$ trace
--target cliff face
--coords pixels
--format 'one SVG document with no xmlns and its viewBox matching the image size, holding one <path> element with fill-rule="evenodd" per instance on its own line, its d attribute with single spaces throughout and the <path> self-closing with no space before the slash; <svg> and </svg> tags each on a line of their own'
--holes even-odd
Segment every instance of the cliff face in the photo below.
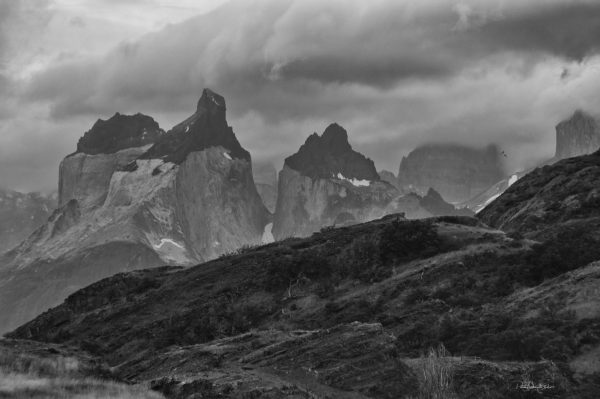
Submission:
<svg viewBox="0 0 600 399">
<path fill-rule="evenodd" d="M 599 120 L 584 112 L 579 110 L 574 113 L 570 119 L 563 121 L 556 126 L 556 148 L 555 159 L 562 159 L 592 153 L 596 151 L 600 148 L 600 125 Z"/>
<path fill-rule="evenodd" d="M 494 145 L 481 150 L 455 145 L 425 145 L 414 150 L 407 156 L 402 159 L 399 170 L 398 179 L 401 188 L 409 191 L 413 191 L 423 195 L 431 188 L 440 193 L 444 199 L 453 203 L 466 201 L 479 194 L 502 179 L 504 175 L 499 151 Z"/>
<path fill-rule="evenodd" d="M 118 272 L 166 264 L 188 266 L 236 250 L 242 246 L 260 243 L 269 216 L 254 186 L 250 156 L 240 145 L 225 119 L 225 103 L 223 98 L 205 89 L 195 114 L 165 134 L 152 147 L 112 148 L 115 152 L 90 155 L 79 153 L 68 157 L 61 167 L 62 205 L 47 222 L 18 247 L 8 253 L 0 262 L 0 329 L 5 330 L 58 303 L 76 289 Z M 26 284 L 28 295 L 21 293 L 18 284 Z M 107 137 L 121 137 L 111 132 Z M 51 282 L 40 280 L 39 275 Z"/>
<path fill-rule="evenodd" d="M 399 193 L 397 189 L 388 183 L 381 181 L 372 161 L 352 149 L 349 143 L 346 131 L 337 124 L 331 124 L 321 136 L 311 135 L 297 153 L 287 158 L 279 177 L 277 203 L 274 219 L 273 232 L 275 238 L 309 235 L 325 226 L 338 225 L 367 221 L 384 215 L 387 206 Z"/>
<path fill-rule="evenodd" d="M 144 153 L 164 132 L 151 117 L 140 114 L 130 116 L 117 114 L 107 120 L 98 120 L 93 126 L 78 142 L 76 152 L 66 157 L 61 163 L 59 169 L 59 205 L 61 206 L 73 199 L 77 200 L 83 208 L 99 206 L 104 202 L 113 172 L 124 167 Z"/>
<path fill-rule="evenodd" d="M 275 238 L 280 239 L 292 236 L 307 236 L 326 226 L 341 225 L 366 221 L 381 217 L 387 213 L 386 209 L 390 202 L 398 195 L 398 191 L 386 182 L 376 181 L 357 186 L 348 180 L 340 178 L 320 179 L 312 179 L 285 165 L 279 176 L 278 200 L 274 219 L 273 232 Z"/>
<path fill-rule="evenodd" d="M 0 254 L 12 248 L 17 245 L 26 238 L 37 228 L 45 222 L 57 205 L 57 200 L 56 193 L 49 195 L 44 195 L 37 193 L 29 193 L 25 194 L 9 190 L 4 190 L 0 189 Z"/>
<path fill-rule="evenodd" d="M 103 154 L 91 155 L 83 153 L 78 153 L 64 158 L 59 167 L 59 205 L 61 206 L 73 199 L 77 200 L 83 208 L 92 208 L 103 204 L 107 194 L 111 178 L 114 172 L 124 167 L 144 153 L 150 146 L 123 149 L 111 154 Z"/>
</svg>

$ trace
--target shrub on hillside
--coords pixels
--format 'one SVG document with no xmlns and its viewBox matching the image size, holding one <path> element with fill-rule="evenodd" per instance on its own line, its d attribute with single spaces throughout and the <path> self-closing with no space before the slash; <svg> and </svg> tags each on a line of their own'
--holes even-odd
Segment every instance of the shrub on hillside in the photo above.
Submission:
<svg viewBox="0 0 600 399">
<path fill-rule="evenodd" d="M 436 227 L 429 221 L 418 220 L 406 221 L 401 221 L 397 220 L 385 226 L 381 234 L 379 245 L 379 251 L 382 263 L 387 264 L 394 262 L 407 261 L 418 258 L 425 258 L 439 253 L 442 248 L 443 243 L 437 232 Z"/>
<path fill-rule="evenodd" d="M 600 238 L 597 237 L 597 232 L 584 226 L 576 226 L 574 227 L 567 227 L 552 238 L 540 244 L 535 245 L 531 254 L 528 259 L 529 267 L 528 271 L 529 277 L 534 282 L 539 283 L 545 279 L 551 278 L 586 265 L 592 262 L 600 259 Z"/>
</svg>

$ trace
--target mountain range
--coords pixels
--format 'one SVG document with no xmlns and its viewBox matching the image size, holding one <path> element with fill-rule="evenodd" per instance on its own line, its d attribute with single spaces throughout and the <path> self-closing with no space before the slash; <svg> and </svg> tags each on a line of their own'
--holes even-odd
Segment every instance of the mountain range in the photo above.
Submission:
<svg viewBox="0 0 600 399">
<path fill-rule="evenodd" d="M 600 364 L 596 361 L 600 343 L 600 305 L 597 294 L 600 275 L 600 207 L 594 205 L 600 160 L 600 152 L 568 159 L 527 174 L 512 185 L 475 218 L 459 216 L 409 220 L 398 214 L 361 224 L 323 230 L 307 238 L 291 238 L 242 251 L 189 268 L 164 267 L 119 274 L 89 286 L 69 296 L 64 303 L 11 332 L 7 337 L 83 349 L 112 372 L 113 378 L 147 386 L 171 398 L 213 397 L 218 398 L 417 398 L 433 386 L 427 373 L 447 378 L 448 385 L 436 386 L 446 398 L 531 398 L 530 386 L 540 387 L 535 398 L 595 398 L 600 392 Z M 536 218 L 517 217 L 529 206 Z M 426 354 L 422 348 L 438 348 Z"/>
<path fill-rule="evenodd" d="M 0 217 L 23 229 L 9 231 L 17 239 L 39 225 L 25 240 L 0 256 L 0 329 L 9 339 L 0 342 L 0 352 L 17 347 L 33 353 L 67 353 L 86 368 L 84 375 L 139 384 L 171 398 L 419 398 L 430 384 L 427 373 L 445 373 L 444 398 L 527 398 L 533 385 L 536 397 L 595 398 L 600 392 L 600 304 L 597 297 L 600 253 L 600 157 L 597 120 L 580 110 L 556 127 L 557 155 L 536 169 L 507 175 L 502 153 L 494 144 L 482 149 L 435 143 L 417 148 L 401 161 L 398 175 L 377 170 L 373 161 L 352 148 L 347 130 L 337 123 L 309 136 L 297 152 L 287 157 L 278 176 L 272 164 L 254 163 L 227 122 L 225 98 L 205 88 L 191 116 L 165 132 L 151 116 L 118 114 L 95 123 L 60 164 L 57 198 L 6 192 L 0 198 Z M 56 206 L 45 222 L 41 220 Z"/>
</svg>

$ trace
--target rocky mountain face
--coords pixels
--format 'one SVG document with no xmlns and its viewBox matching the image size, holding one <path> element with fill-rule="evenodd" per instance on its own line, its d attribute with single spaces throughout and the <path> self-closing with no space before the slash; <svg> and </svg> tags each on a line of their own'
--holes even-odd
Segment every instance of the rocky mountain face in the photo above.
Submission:
<svg viewBox="0 0 600 399">
<path fill-rule="evenodd" d="M 347 132 L 339 125 L 331 124 L 320 137 L 317 133 L 311 135 L 296 153 L 285 160 L 284 167 L 279 176 L 277 203 L 274 219 L 273 232 L 275 238 L 283 238 L 291 236 L 307 236 L 325 226 L 362 222 L 380 217 L 385 214 L 385 208 L 399 193 L 397 189 L 388 183 L 381 181 L 372 160 L 353 150 L 348 141 Z"/>
<path fill-rule="evenodd" d="M 265 205 L 271 214 L 275 212 L 277 197 L 277 191 L 278 187 L 277 182 L 277 172 L 274 165 L 271 163 L 253 163 L 253 174 L 254 180 L 257 190 Z"/>
<path fill-rule="evenodd" d="M 59 205 L 62 206 L 71 200 L 76 199 L 82 208 L 92 208 L 102 205 L 106 198 L 113 173 L 130 163 L 143 154 L 164 132 L 151 117 L 140 114 L 130 116 L 117 113 L 108 120 L 98 120 L 89 131 L 84 134 L 77 144 L 77 151 L 64 159 L 61 163 L 59 169 Z"/>
<path fill-rule="evenodd" d="M 600 123 L 598 119 L 582 111 L 578 110 L 567 120 L 560 122 L 556 127 L 556 148 L 555 159 L 559 160 L 562 159 L 592 153 L 600 149 Z"/>
<path fill-rule="evenodd" d="M 497 199 L 485 208 L 479 215 L 482 220 L 489 225 L 508 231 L 517 231 L 524 234 L 537 235 L 548 229 L 557 230 L 571 224 L 585 222 L 600 217 L 600 188 L 597 184 L 600 178 L 600 151 L 591 154 L 570 158 L 536 169 L 519 180 L 508 189 Z"/>
<path fill-rule="evenodd" d="M 64 303 L 8 334 L 11 339 L 25 339 L 84 348 L 114 373 L 113 378 L 150 386 L 171 398 L 218 397 L 223 398 L 419 398 L 435 386 L 422 375 L 444 369 L 450 380 L 447 386 L 436 386 L 443 398 L 530 398 L 529 385 L 546 385 L 539 398 L 571 398 L 597 397 L 600 368 L 593 360 L 600 344 L 600 310 L 596 288 L 600 282 L 599 264 L 552 258 L 560 239 L 551 238 L 541 243 L 509 236 L 468 217 L 449 217 L 409 221 L 395 214 L 369 223 L 324 230 L 308 238 L 294 238 L 251 249 L 190 268 L 158 268 L 116 275 L 71 294 Z"/>
<path fill-rule="evenodd" d="M 10 190 L 6 190 L 0 189 L 0 254 L 14 247 L 30 235 L 33 231 L 44 223 L 48 218 L 57 205 L 57 198 L 56 193 L 45 195 L 38 193 L 28 193 L 26 194 Z"/>
<path fill-rule="evenodd" d="M 420 147 L 414 150 L 407 156 L 402 159 L 399 170 L 398 181 L 401 188 L 407 191 L 413 191 L 422 195 L 431 187 L 441 194 L 444 199 L 452 203 L 460 203 L 468 200 L 481 193 L 504 178 L 501 156 L 498 148 L 492 145 L 484 149 L 475 149 L 458 145 L 431 144 Z"/>
<path fill-rule="evenodd" d="M 250 156 L 241 146 L 225 119 L 225 100 L 208 89 L 204 91 L 194 114 L 167 133 L 163 133 L 153 120 L 142 115 L 128 116 L 117 115 L 108 121 L 96 124 L 78 144 L 78 148 L 91 153 L 78 152 L 66 158 L 61 165 L 61 206 L 44 225 L 19 246 L 0 259 L 0 329 L 6 330 L 58 303 L 76 289 L 118 272 L 166 264 L 189 265 L 216 257 L 246 245 L 260 243 L 269 216 L 254 186 Z M 103 143 L 101 135 L 107 135 L 110 146 L 99 146 L 93 143 Z"/>
</svg>

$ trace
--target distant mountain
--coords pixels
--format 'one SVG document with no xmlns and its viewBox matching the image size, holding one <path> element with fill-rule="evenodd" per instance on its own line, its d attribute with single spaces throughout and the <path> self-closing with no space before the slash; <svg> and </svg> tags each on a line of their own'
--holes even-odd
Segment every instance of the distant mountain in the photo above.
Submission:
<svg viewBox="0 0 600 399">
<path fill-rule="evenodd" d="M 378 173 L 380 177 L 380 179 L 389 183 L 398 188 L 399 188 L 398 180 L 396 175 L 392 172 L 387 170 L 380 170 Z"/>
<path fill-rule="evenodd" d="M 349 143 L 346 130 L 334 122 L 327 127 L 320 137 L 316 132 L 309 136 L 297 153 L 289 157 L 284 161 L 286 166 L 314 180 L 321 178 L 327 179 L 336 178 L 341 175 L 346 179 L 353 179 L 359 181 L 375 182 L 380 180 L 373 161 L 358 152 L 354 151 Z"/>
<path fill-rule="evenodd" d="M 274 214 L 277 200 L 277 172 L 274 165 L 271 163 L 261 163 L 253 163 L 253 174 L 254 180 L 257 190 L 269 212 Z"/>
<path fill-rule="evenodd" d="M 443 198 L 452 203 L 460 203 L 468 200 L 484 191 L 505 177 L 500 152 L 496 146 L 491 145 L 483 149 L 478 149 L 452 144 L 429 144 L 418 148 L 402 159 L 399 170 L 398 177 L 399 186 L 403 189 L 424 195 L 430 187 L 441 194 Z"/>
<path fill-rule="evenodd" d="M 257 192 L 252 176 L 250 155 L 241 146 L 225 119 L 225 101 L 220 95 L 205 89 L 194 114 L 165 134 L 151 118 L 139 114 L 131 116 L 117 115 L 107 121 L 98 122 L 78 143 L 78 152 L 65 158 L 60 167 L 60 208 L 23 243 L 0 259 L 0 280 L 3 284 L 0 294 L 0 330 L 5 330 L 22 322 L 58 303 L 76 289 L 118 272 L 166 264 L 189 265 L 216 257 L 247 245 L 260 243 L 268 220 L 268 213 Z M 103 147 L 104 135 L 111 145 Z"/>
<path fill-rule="evenodd" d="M 44 223 L 48 218 L 57 205 L 57 197 L 56 193 L 45 195 L 38 193 L 28 193 L 26 194 L 10 190 L 6 190 L 0 189 L 0 254 L 14 247 L 30 235 L 33 231 Z"/>
<path fill-rule="evenodd" d="M 392 185 L 381 180 L 375 168 L 373 161 L 353 150 L 348 141 L 347 132 L 340 126 L 334 123 L 327 127 L 321 136 L 314 134 L 308 137 L 297 153 L 287 158 L 279 175 L 277 203 L 274 219 L 273 234 L 278 239 L 293 236 L 306 236 L 326 226 L 338 225 L 368 221 L 386 214 L 386 208 L 391 201 L 399 195 L 399 191 Z"/>
<path fill-rule="evenodd" d="M 475 213 L 467 208 L 462 209 L 460 208 L 455 208 L 455 206 L 446 202 L 438 192 L 431 188 L 430 188 L 425 196 L 420 199 L 420 206 L 427 211 L 433 216 L 448 216 L 452 215 L 469 216 L 474 216 Z"/>
<path fill-rule="evenodd" d="M 569 119 L 561 122 L 556 127 L 556 150 L 555 157 L 557 160 L 592 153 L 600 149 L 600 122 L 598 118 L 594 117 L 587 113 L 578 109 Z"/>
</svg>

